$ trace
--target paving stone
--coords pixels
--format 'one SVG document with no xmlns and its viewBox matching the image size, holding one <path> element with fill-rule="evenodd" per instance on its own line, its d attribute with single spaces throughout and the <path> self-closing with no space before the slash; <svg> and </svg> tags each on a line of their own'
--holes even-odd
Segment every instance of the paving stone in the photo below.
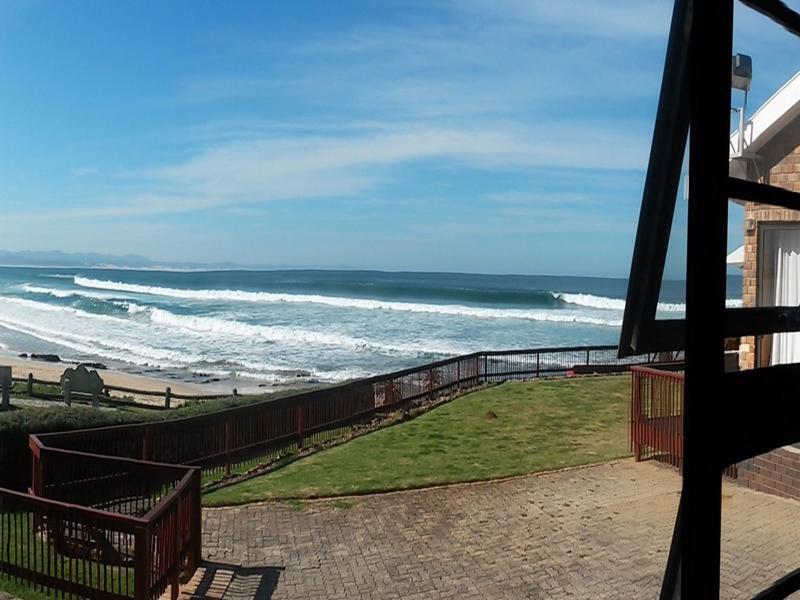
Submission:
<svg viewBox="0 0 800 600">
<path fill-rule="evenodd" d="M 205 589 L 227 598 L 320 599 L 480 599 L 657 598 L 668 551 L 679 496 L 680 478 L 675 470 L 652 462 L 638 463 L 627 460 L 589 467 L 495 482 L 359 497 L 346 509 L 321 501 L 305 503 L 302 510 L 273 502 L 230 508 L 206 509 L 203 514 L 206 580 L 226 577 L 216 585 L 206 581 Z M 772 581 L 798 566 L 800 502 L 769 496 L 726 481 L 723 488 L 722 599 L 749 598 Z M 202 583 L 195 598 L 202 596 Z"/>
</svg>

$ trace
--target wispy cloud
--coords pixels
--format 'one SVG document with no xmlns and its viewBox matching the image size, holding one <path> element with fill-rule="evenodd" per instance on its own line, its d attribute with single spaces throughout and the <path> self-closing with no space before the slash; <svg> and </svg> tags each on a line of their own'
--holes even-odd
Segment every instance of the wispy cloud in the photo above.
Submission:
<svg viewBox="0 0 800 600">
<path fill-rule="evenodd" d="M 98 174 L 100 170 L 95 166 L 81 166 L 71 170 L 71 175 L 74 177 L 83 177 Z"/>
<path fill-rule="evenodd" d="M 374 132 L 343 136 L 313 136 L 248 138 L 205 147 L 186 159 L 169 165 L 124 173 L 122 178 L 135 180 L 147 192 L 102 199 L 95 207 L 76 208 L 51 214 L 61 218 L 76 218 L 185 213 L 221 207 L 304 199 L 318 199 L 359 196 L 391 186 L 397 177 L 396 169 L 422 162 L 433 161 L 444 166 L 499 172 L 524 171 L 533 168 L 631 170 L 643 168 L 644 143 L 635 136 L 596 128 L 549 124 L 530 131 L 515 130 L 509 123 L 489 128 L 433 128 L 398 130 L 380 128 Z M 579 204 L 578 195 L 570 197 L 572 204 Z"/>
<path fill-rule="evenodd" d="M 205 45 L 188 66 L 181 59 L 159 74 L 157 89 L 148 75 L 148 109 L 160 117 L 113 125 L 114 143 L 103 146 L 110 155 L 69 157 L 80 166 L 61 168 L 71 175 L 44 211 L 19 202 L 17 216 L 101 226 L 106 232 L 128 221 L 202 224 L 212 231 L 224 219 L 272 224 L 281 212 L 280 232 L 310 230 L 306 238 L 334 235 L 352 223 L 371 231 L 399 214 L 430 209 L 432 222 L 453 237 L 468 230 L 517 232 L 585 230 L 613 225 L 614 218 L 602 207 L 609 198 L 635 212 L 623 199 L 639 196 L 639 181 L 646 162 L 671 6 L 670 0 L 640 0 L 552 2 L 541 0 L 443 0 L 433 3 L 404 0 L 366 16 L 350 5 L 351 18 L 309 22 L 286 35 L 229 26 L 202 36 Z M 108 131 L 105 120 L 94 131 Z M 63 198 L 80 199 L 67 207 Z"/>
<path fill-rule="evenodd" d="M 515 22 L 523 24 L 529 29 L 555 36 L 593 37 L 627 41 L 638 38 L 663 37 L 667 30 L 673 2 L 669 0 L 616 0 L 612 2 L 601 2 L 597 0 L 571 0 L 567 2 L 554 2 L 547 0 L 453 0 L 453 6 L 456 10 L 471 11 L 485 19 L 490 18 L 504 22 Z"/>
</svg>

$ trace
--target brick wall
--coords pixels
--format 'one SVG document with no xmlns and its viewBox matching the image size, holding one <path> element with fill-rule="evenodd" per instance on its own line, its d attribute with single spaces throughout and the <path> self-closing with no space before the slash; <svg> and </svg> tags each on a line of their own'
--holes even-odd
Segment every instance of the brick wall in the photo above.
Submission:
<svg viewBox="0 0 800 600">
<path fill-rule="evenodd" d="M 781 496 L 800 500 L 800 450 L 793 447 L 783 447 L 738 464 L 738 479 L 740 483 L 753 489 Z M 757 306 L 759 292 L 757 279 L 759 234 L 764 222 L 800 222 L 800 212 L 756 203 L 747 203 L 745 207 L 744 228 L 744 252 L 742 297 L 744 307 Z M 766 183 L 800 192 L 800 146 L 786 156 L 769 171 Z M 741 338 L 739 358 L 740 369 L 751 369 L 755 367 L 757 353 L 755 337 L 750 336 Z"/>
<path fill-rule="evenodd" d="M 758 297 L 757 269 L 758 265 L 758 241 L 761 224 L 767 222 L 800 222 L 800 212 L 776 207 L 749 202 L 745 204 L 744 235 L 743 286 L 742 293 L 743 307 L 753 307 L 757 305 Z M 766 183 L 794 191 L 800 192 L 800 146 L 786 156 L 769 171 Z M 739 362 L 740 369 L 751 369 L 755 367 L 756 357 L 756 340 L 750 336 L 741 338 Z"/>
<path fill-rule="evenodd" d="M 742 484 L 756 490 L 784 497 L 800 500 L 800 450 L 793 447 L 784 447 L 748 460 L 738 464 L 738 481 Z"/>
</svg>

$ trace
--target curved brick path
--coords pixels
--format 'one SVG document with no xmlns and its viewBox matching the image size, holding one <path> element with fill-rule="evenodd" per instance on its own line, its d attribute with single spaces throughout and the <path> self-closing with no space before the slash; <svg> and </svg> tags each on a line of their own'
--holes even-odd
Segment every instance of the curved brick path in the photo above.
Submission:
<svg viewBox="0 0 800 600">
<path fill-rule="evenodd" d="M 361 497 L 346 509 L 327 502 L 310 502 L 300 508 L 274 503 L 204 510 L 204 555 L 221 574 L 238 565 L 231 581 L 222 574 L 209 594 L 227 598 L 324 599 L 467 599 L 656 598 L 677 506 L 680 478 L 674 470 L 652 463 L 624 461 L 591 467 L 491 483 Z M 722 598 L 747 598 L 780 575 L 798 567 L 800 504 L 728 484 L 724 488 Z"/>
</svg>

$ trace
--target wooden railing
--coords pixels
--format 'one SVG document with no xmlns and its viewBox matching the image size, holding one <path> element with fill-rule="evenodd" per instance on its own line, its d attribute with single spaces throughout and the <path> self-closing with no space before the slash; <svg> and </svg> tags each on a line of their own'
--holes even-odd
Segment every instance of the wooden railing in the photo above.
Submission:
<svg viewBox="0 0 800 600">
<path fill-rule="evenodd" d="M 439 361 L 417 367 L 288 396 L 183 419 L 108 427 L 69 432 L 41 434 L 38 439 L 50 447 L 157 462 L 201 466 L 207 479 L 224 477 L 236 470 L 243 471 L 257 464 L 269 463 L 310 445 L 322 444 L 381 414 L 490 383 L 508 380 L 560 376 L 583 373 L 627 370 L 633 364 L 651 364 L 664 356 L 646 355 L 618 361 L 614 346 L 481 352 Z"/>
<path fill-rule="evenodd" d="M 201 476 L 225 477 L 234 471 L 276 460 L 306 446 L 320 446 L 382 413 L 435 400 L 489 383 L 507 380 L 626 370 L 633 364 L 650 364 L 662 357 L 650 355 L 619 361 L 613 346 L 472 353 L 401 371 L 183 419 L 29 436 L 33 460 L 31 495 L 0 489 L 0 572 L 39 590 L 95 598 L 144 600 L 159 597 L 169 586 L 175 598 L 179 574 L 192 574 L 201 556 Z"/>
<path fill-rule="evenodd" d="M 0 490 L 0 530 L 5 531 L 6 557 L 0 551 L 0 572 L 26 580 L 32 587 L 92 598 L 132 598 L 139 600 L 158 598 L 171 585 L 173 599 L 177 595 L 179 574 L 192 574 L 201 557 L 200 469 L 192 467 L 143 461 L 47 447 L 35 434 L 29 439 L 33 458 L 32 495 L 26 495 Z M 12 529 L 2 529 L 4 522 Z"/>
<path fill-rule="evenodd" d="M 661 364 L 656 367 L 638 366 L 631 366 L 630 439 L 631 450 L 634 454 L 637 461 L 654 459 L 682 469 L 683 459 L 684 376 L 682 363 Z M 733 465 L 726 468 L 724 472 L 729 477 L 737 478 L 737 466 Z"/>
<path fill-rule="evenodd" d="M 129 406 L 141 408 L 161 410 L 171 408 L 173 400 L 196 402 L 225 398 L 238 395 L 237 389 L 233 388 L 230 393 L 196 394 L 187 394 L 173 393 L 170 386 L 165 386 L 164 390 L 141 389 L 105 384 L 103 388 L 103 393 L 99 397 L 100 402 L 114 406 Z M 30 372 L 26 378 L 16 377 L 11 378 L 14 384 L 23 384 L 25 388 L 25 394 L 29 396 L 44 400 L 65 401 L 65 392 L 60 381 L 43 380 L 35 378 Z M 91 403 L 91 396 L 72 391 L 70 397 L 74 401 Z M 34 386 L 42 386 L 59 390 L 54 392 L 38 390 Z M 114 394 L 114 391 L 134 398 L 128 399 Z M 149 400 L 145 402 L 140 399 L 145 398 Z"/>
<path fill-rule="evenodd" d="M 630 435 L 631 449 L 637 461 L 650 458 L 654 458 L 680 468 L 682 464 L 683 440 L 683 423 L 684 381 L 682 371 L 671 371 L 638 366 L 634 366 L 630 368 L 631 376 Z"/>
<path fill-rule="evenodd" d="M 173 598 L 177 597 L 178 577 L 181 572 L 193 573 L 200 558 L 200 470 L 189 468 L 171 491 L 159 499 L 150 510 L 141 515 L 129 510 L 120 512 L 61 501 L 51 498 L 0 489 L 0 572 L 39 591 L 88 598 L 148 600 L 158 598 L 171 585 Z M 103 478 L 93 477 L 91 467 L 87 472 L 87 484 L 102 496 Z M 134 492 L 128 499 L 128 506 L 141 505 Z M 147 479 L 135 478 L 136 483 L 146 486 Z M 73 461 L 84 460 L 87 456 L 76 456 Z M 50 489 L 51 494 L 58 495 L 58 490 Z"/>
</svg>

